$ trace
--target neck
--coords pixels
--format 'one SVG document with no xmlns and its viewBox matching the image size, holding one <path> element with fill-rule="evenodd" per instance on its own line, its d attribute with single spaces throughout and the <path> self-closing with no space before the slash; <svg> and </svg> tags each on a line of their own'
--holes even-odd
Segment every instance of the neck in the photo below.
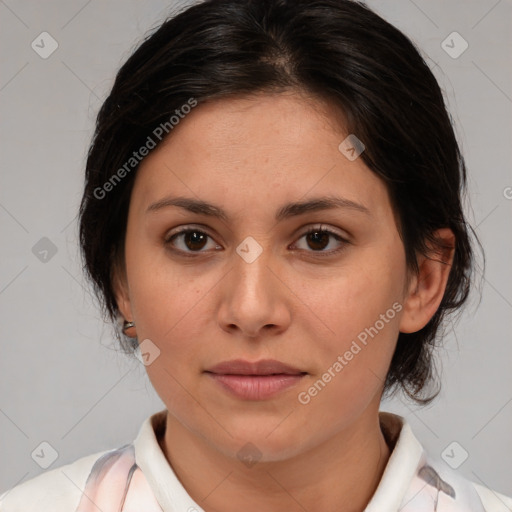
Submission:
<svg viewBox="0 0 512 512">
<path fill-rule="evenodd" d="M 245 467 L 237 458 L 226 455 L 186 428 L 168 413 L 165 434 L 159 441 L 166 457 L 180 481 L 191 497 L 207 512 L 233 512 L 241 510 L 248 512 L 282 510 L 302 512 L 315 510 L 330 511 L 361 512 L 365 508 L 377 488 L 391 453 L 380 427 L 377 407 L 364 413 L 355 424 L 339 432 L 324 443 L 286 460 L 258 462 L 250 467 Z"/>
</svg>

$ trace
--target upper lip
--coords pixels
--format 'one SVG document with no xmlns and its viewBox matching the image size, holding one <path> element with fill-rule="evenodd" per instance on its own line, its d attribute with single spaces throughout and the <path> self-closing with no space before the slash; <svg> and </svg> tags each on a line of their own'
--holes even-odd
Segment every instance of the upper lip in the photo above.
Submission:
<svg viewBox="0 0 512 512">
<path fill-rule="evenodd" d="M 207 372 L 219 374 L 246 375 L 260 375 L 283 374 L 297 375 L 307 373 L 299 369 L 276 360 L 268 359 L 252 362 L 239 359 L 236 360 L 224 361 L 206 370 Z"/>
</svg>

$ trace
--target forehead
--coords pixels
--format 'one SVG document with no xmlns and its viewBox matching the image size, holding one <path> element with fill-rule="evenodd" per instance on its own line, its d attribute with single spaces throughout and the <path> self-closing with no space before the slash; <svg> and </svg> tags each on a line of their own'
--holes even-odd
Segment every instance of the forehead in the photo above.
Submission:
<svg viewBox="0 0 512 512">
<path fill-rule="evenodd" d="M 299 93 L 288 92 L 279 94 L 253 94 L 245 97 L 216 100 L 199 105 L 187 116 L 180 123 L 163 143 L 162 148 L 169 144 L 179 135 L 180 143 L 196 150 L 188 156 L 221 158 L 239 157 L 245 154 L 254 156 L 258 148 L 274 154 L 281 153 L 291 155 L 294 148 L 296 154 L 302 146 L 331 144 L 332 140 L 326 140 L 326 135 L 331 135 L 336 142 L 345 131 L 343 114 L 339 108 L 333 113 L 333 106 Z M 211 150 L 216 150 L 213 155 Z"/>
<path fill-rule="evenodd" d="M 342 194 L 346 199 L 362 203 L 377 214 L 390 206 L 383 181 L 367 168 L 362 159 L 349 160 L 339 147 L 348 134 L 344 128 L 343 119 L 337 110 L 322 102 L 294 94 L 271 95 L 254 95 L 246 98 L 224 99 L 199 105 L 183 118 L 166 139 L 142 161 L 139 167 L 134 188 L 133 199 L 140 209 L 168 194 L 192 196 L 218 203 L 229 204 L 234 210 L 293 201 L 312 195 Z"/>
</svg>

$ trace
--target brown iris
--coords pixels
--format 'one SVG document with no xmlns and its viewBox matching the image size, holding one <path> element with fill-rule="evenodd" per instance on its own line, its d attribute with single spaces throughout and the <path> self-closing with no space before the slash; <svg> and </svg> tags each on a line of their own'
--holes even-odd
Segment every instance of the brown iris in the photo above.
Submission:
<svg viewBox="0 0 512 512">
<path fill-rule="evenodd" d="M 307 233 L 308 243 L 312 249 L 319 249 L 317 250 L 324 249 L 328 245 L 330 234 L 324 231 L 317 230 Z M 316 246 L 321 244 L 321 247 Z"/>
<path fill-rule="evenodd" d="M 191 250 L 198 250 L 203 248 L 206 243 L 208 235 L 205 234 L 198 231 L 189 231 L 184 233 L 183 232 L 183 237 L 185 245 Z"/>
</svg>

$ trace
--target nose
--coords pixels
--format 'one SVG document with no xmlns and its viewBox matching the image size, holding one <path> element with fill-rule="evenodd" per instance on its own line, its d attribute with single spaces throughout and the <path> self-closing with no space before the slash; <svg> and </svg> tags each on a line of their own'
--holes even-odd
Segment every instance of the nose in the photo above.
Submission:
<svg viewBox="0 0 512 512">
<path fill-rule="evenodd" d="M 233 334 L 237 332 L 244 337 L 254 339 L 281 333 L 288 328 L 291 318 L 291 292 L 283 283 L 279 273 L 279 264 L 269 248 L 260 247 L 261 252 L 253 260 L 255 248 L 254 244 L 247 246 L 240 245 L 237 252 L 233 252 L 233 265 L 231 269 L 222 281 L 221 288 L 221 302 L 218 312 L 218 321 L 221 328 Z M 244 253 L 243 248 L 250 249 Z"/>
</svg>

